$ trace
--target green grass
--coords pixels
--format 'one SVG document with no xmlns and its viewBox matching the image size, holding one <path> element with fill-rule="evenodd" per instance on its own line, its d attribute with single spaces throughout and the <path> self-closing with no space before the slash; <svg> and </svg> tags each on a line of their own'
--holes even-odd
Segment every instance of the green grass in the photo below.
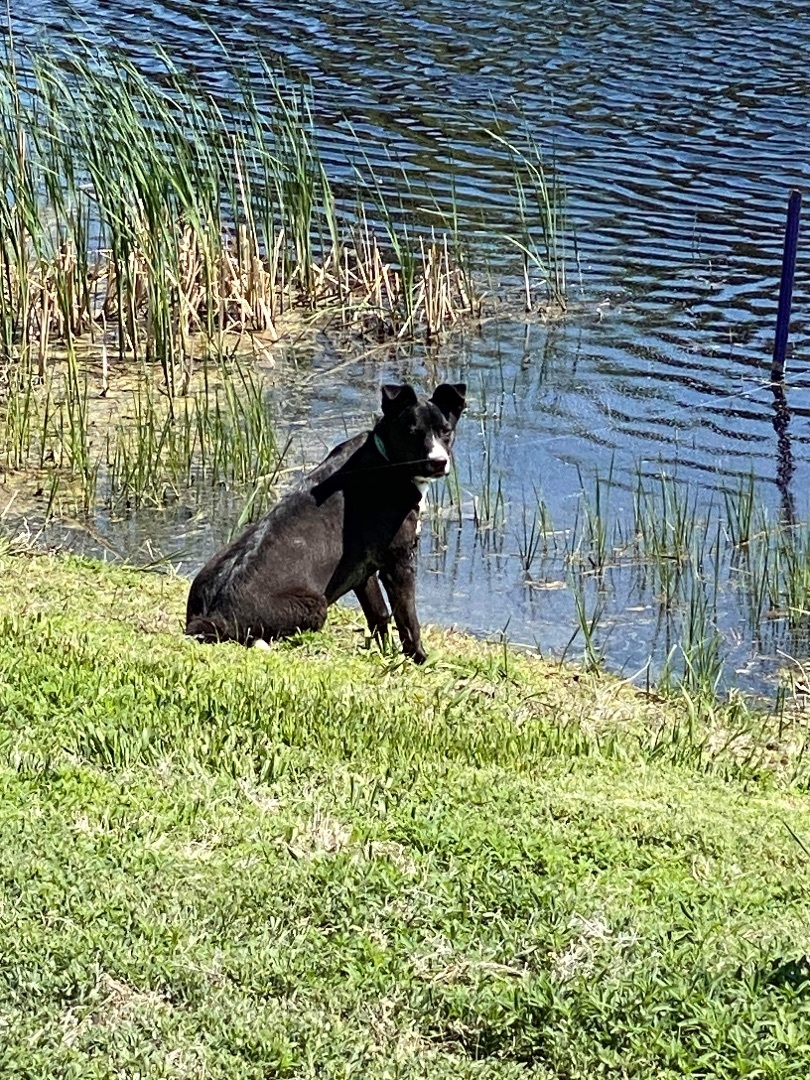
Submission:
<svg viewBox="0 0 810 1080">
<path fill-rule="evenodd" d="M 810 951 L 810 808 L 806 804 L 802 720 L 774 729 L 739 706 L 647 697 L 626 685 L 435 630 L 426 633 L 432 660 L 423 670 L 367 647 L 355 613 L 336 611 L 328 630 L 263 652 L 197 646 L 180 635 L 184 581 L 70 558 L 5 551 L 0 562 L 0 1076 L 7 1077 L 742 1077 L 806 1077 L 809 1068 L 807 955 Z"/>
</svg>

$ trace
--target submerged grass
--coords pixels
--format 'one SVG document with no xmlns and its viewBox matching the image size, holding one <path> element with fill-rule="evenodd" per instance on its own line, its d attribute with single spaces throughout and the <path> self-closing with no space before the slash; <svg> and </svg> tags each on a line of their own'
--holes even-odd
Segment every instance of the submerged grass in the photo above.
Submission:
<svg viewBox="0 0 810 1080">
<path fill-rule="evenodd" d="M 203 648 L 179 636 L 185 582 L 79 560 L 5 551 L 0 556 L 0 878 L 8 901 L 0 927 L 0 1070 L 4 1076 L 393 1077 L 805 1077 L 810 1064 L 806 1033 L 810 935 L 806 731 L 753 715 L 739 701 L 722 707 L 696 698 L 656 699 L 616 681 L 429 629 L 430 662 L 421 669 L 365 646 L 353 613 L 336 612 L 328 630 L 258 653 L 233 647 Z"/>
<path fill-rule="evenodd" d="M 240 493 L 251 502 L 245 513 L 258 514 L 272 493 L 286 452 L 277 442 L 264 383 L 249 358 L 202 361 L 189 380 L 183 398 L 168 395 L 153 366 L 145 365 L 120 374 L 109 385 L 86 354 L 80 361 L 72 351 L 58 363 L 53 359 L 45 382 L 17 367 L 10 371 L 5 410 L 0 409 L 0 467 L 5 473 L 35 479 L 36 486 L 59 489 L 50 509 L 54 513 L 92 517 L 101 508 L 117 510 L 164 505 L 168 499 L 193 498 L 223 486 Z"/>
<path fill-rule="evenodd" d="M 466 544 L 471 547 L 483 533 L 501 561 L 500 576 L 508 589 L 508 565 L 514 566 L 513 584 L 539 596 L 545 590 L 561 590 L 562 596 L 553 606 L 564 626 L 552 628 L 556 648 L 569 656 L 581 651 L 587 662 L 636 671 L 667 687 L 678 685 L 708 696 L 733 689 L 737 665 L 746 664 L 747 686 L 757 693 L 778 693 L 785 664 L 803 663 L 810 648 L 810 520 L 796 515 L 789 521 L 769 510 L 766 495 L 750 476 L 744 476 L 708 501 L 701 490 L 662 471 L 622 475 L 614 465 L 589 477 L 580 475 L 573 520 L 553 522 L 540 490 L 513 503 L 503 498 L 498 469 L 493 466 L 490 435 L 484 435 L 479 469 L 470 464 L 465 491 L 440 496 L 433 514 L 433 550 L 465 543 L 448 535 L 451 518 L 468 530 Z"/>
</svg>

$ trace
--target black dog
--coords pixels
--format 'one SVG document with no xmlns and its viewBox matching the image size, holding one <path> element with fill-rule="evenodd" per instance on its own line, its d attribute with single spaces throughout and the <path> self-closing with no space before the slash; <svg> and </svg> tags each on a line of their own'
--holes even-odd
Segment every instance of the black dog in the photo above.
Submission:
<svg viewBox="0 0 810 1080">
<path fill-rule="evenodd" d="M 192 583 L 188 602 L 186 633 L 206 642 L 233 640 L 248 646 L 324 626 L 328 606 L 352 589 L 358 597 L 372 634 L 381 639 L 387 635 L 390 615 L 378 581 L 382 581 L 390 602 L 404 652 L 419 664 L 425 660 L 415 608 L 415 563 L 420 505 L 429 482 L 448 473 L 456 424 L 465 406 L 466 384 L 441 384 L 429 399 L 419 399 L 411 386 L 385 385 L 382 390 L 382 416 L 373 429 L 338 445 L 301 485 L 203 568 Z"/>
</svg>

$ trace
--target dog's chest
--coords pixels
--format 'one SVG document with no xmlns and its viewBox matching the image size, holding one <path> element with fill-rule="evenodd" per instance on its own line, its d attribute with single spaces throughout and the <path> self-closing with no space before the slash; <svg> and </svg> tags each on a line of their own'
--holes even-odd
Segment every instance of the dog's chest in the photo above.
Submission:
<svg viewBox="0 0 810 1080">
<path fill-rule="evenodd" d="M 345 505 L 341 531 L 342 563 L 357 567 L 360 573 L 377 569 L 392 558 L 408 558 L 419 536 L 421 511 L 424 501 L 424 491 L 409 484 L 408 489 L 397 492 L 375 491 L 376 498 L 363 499 L 359 506 L 357 502 Z"/>
<path fill-rule="evenodd" d="M 414 481 L 415 486 L 419 492 L 419 501 L 416 510 L 416 522 L 415 533 L 418 538 L 421 535 L 422 525 L 422 515 L 425 508 L 429 483 L 428 481 Z"/>
</svg>

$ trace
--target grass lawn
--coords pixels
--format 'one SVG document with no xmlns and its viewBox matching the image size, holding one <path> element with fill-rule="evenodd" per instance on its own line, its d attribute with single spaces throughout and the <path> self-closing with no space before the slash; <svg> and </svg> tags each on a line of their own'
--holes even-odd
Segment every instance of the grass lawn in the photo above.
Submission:
<svg viewBox="0 0 810 1080">
<path fill-rule="evenodd" d="M 434 630 L 425 636 L 431 659 L 424 669 L 367 647 L 355 612 L 336 612 L 326 632 L 264 651 L 198 646 L 180 635 L 186 582 L 66 557 L 0 553 L 0 1078 L 16 1078 L 535 1077 L 807 1077 L 810 1073 L 810 808 L 805 791 L 803 717 L 771 729 L 741 706 L 655 699 L 618 682 Z"/>
</svg>

